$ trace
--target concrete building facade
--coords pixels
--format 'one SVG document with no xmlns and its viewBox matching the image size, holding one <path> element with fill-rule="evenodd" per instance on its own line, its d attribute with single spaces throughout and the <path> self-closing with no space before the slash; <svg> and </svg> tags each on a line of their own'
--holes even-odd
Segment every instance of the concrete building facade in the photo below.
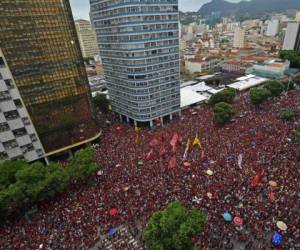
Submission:
<svg viewBox="0 0 300 250">
<path fill-rule="evenodd" d="M 99 130 L 96 125 L 91 104 L 91 97 L 90 90 L 72 14 L 70 5 L 68 0 L 45 0 L 41 1 L 31 0 L 21 1 L 15 0 L 0 1 L 0 46 L 4 55 L 23 102 L 27 110 L 45 151 L 45 155 L 49 156 L 77 146 L 83 144 L 99 135 Z"/>
<path fill-rule="evenodd" d="M 167 116 L 172 118 L 172 114 L 180 112 L 179 59 L 178 0 L 147 0 L 139 1 L 129 0 L 125 1 L 113 0 L 90 0 L 91 8 L 91 15 L 95 28 L 105 74 L 108 85 L 109 96 L 111 97 L 113 111 L 135 122 L 149 122 L 153 126 L 153 120 Z"/>
<path fill-rule="evenodd" d="M 277 35 L 279 30 L 279 20 L 275 19 L 273 20 L 269 20 L 268 23 L 266 32 L 266 36 L 270 36 L 273 37 Z"/>
<path fill-rule="evenodd" d="M 97 40 L 95 31 L 92 26 L 90 22 L 86 20 L 75 20 L 75 25 L 79 41 L 82 54 L 84 58 L 94 58 L 95 55 L 99 55 L 99 49 L 97 44 Z"/>
<path fill-rule="evenodd" d="M 288 23 L 283 46 L 283 50 L 294 50 L 298 52 L 300 52 L 300 23 L 298 22 L 290 22 L 292 23 Z"/>
<path fill-rule="evenodd" d="M 33 125 L 17 87 L 1 49 L 0 47 L 0 160 L 11 160 L 22 159 L 31 162 L 43 157 L 44 155 L 44 150 Z"/>
<path fill-rule="evenodd" d="M 296 14 L 295 19 L 295 21 L 300 22 L 300 12 L 299 10 Z"/>
<path fill-rule="evenodd" d="M 244 48 L 245 46 L 245 30 L 239 27 L 237 29 L 236 27 L 234 34 L 233 47 L 236 48 Z"/>
</svg>

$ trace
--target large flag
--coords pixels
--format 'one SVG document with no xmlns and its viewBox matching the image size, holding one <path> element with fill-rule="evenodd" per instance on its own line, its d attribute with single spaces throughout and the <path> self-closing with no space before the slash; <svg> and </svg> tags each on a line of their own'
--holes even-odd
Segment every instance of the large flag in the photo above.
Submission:
<svg viewBox="0 0 300 250">
<path fill-rule="evenodd" d="M 161 148 L 159 152 L 159 156 L 162 157 L 164 157 L 165 156 L 167 152 L 165 148 Z"/>
<path fill-rule="evenodd" d="M 196 136 L 193 142 L 193 146 L 199 146 L 201 149 L 202 147 L 199 137 L 198 139 L 198 136 Z"/>
<path fill-rule="evenodd" d="M 171 169 L 175 168 L 177 163 L 176 156 L 177 155 L 173 155 L 173 156 L 169 162 L 168 167 L 170 169 Z"/>
<path fill-rule="evenodd" d="M 175 154 L 176 151 L 176 148 L 179 143 L 181 142 L 182 138 L 176 133 L 175 133 L 172 138 L 170 142 L 171 147 L 172 145 L 172 150 Z"/>
<path fill-rule="evenodd" d="M 150 141 L 149 146 L 154 148 L 155 147 L 159 145 L 159 140 L 156 138 L 154 138 Z"/>
<path fill-rule="evenodd" d="M 242 168 L 243 154 L 239 154 L 238 159 L 238 165 L 241 170 Z"/>
<path fill-rule="evenodd" d="M 262 172 L 260 173 L 255 175 L 254 178 L 253 178 L 251 183 L 252 187 L 254 187 L 258 186 L 261 182 L 262 179 L 264 175 L 264 172 Z"/>
<path fill-rule="evenodd" d="M 204 160 L 205 158 L 205 153 L 203 149 L 201 151 L 201 159 Z"/>
<path fill-rule="evenodd" d="M 146 158 L 146 160 L 150 161 L 148 160 L 154 160 L 155 158 L 154 150 L 152 149 L 147 153 Z"/>
<path fill-rule="evenodd" d="M 141 139 L 139 135 L 137 135 L 135 140 L 135 144 L 138 145 L 141 143 Z"/>
<path fill-rule="evenodd" d="M 164 142 L 165 141 L 165 137 L 163 133 L 161 133 L 159 137 L 161 142 Z"/>
<path fill-rule="evenodd" d="M 185 150 L 183 157 L 184 161 L 187 157 L 188 152 L 190 145 L 190 139 L 188 139 Z"/>
</svg>

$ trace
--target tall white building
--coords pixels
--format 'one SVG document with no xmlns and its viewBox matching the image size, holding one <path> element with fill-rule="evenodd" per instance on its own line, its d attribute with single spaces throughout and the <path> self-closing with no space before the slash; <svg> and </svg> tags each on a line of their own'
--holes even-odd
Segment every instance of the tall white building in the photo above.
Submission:
<svg viewBox="0 0 300 250">
<path fill-rule="evenodd" d="M 90 22 L 86 20 L 75 20 L 75 25 L 80 45 L 81 50 L 84 58 L 94 58 L 94 56 L 99 55 L 99 49 L 97 43 L 96 34 Z"/>
<path fill-rule="evenodd" d="M 291 22 L 290 24 L 289 22 L 286 31 L 283 47 L 283 50 L 294 50 L 300 52 L 300 23 L 298 22 Z"/>
<path fill-rule="evenodd" d="M 237 27 L 239 28 L 236 28 L 234 34 L 233 47 L 236 48 L 244 48 L 245 44 L 245 30 L 241 28 Z"/>
<path fill-rule="evenodd" d="M 269 20 L 268 23 L 266 32 L 266 36 L 270 36 L 273 37 L 277 35 L 279 30 L 279 20 L 277 19 L 273 19 L 275 20 Z"/>
<path fill-rule="evenodd" d="M 154 119 L 160 118 L 162 119 L 168 115 L 171 119 L 173 114 L 180 112 L 179 55 L 178 7 L 178 0 L 145 0 L 141 1 L 129 0 L 124 1 L 116 0 L 90 0 L 91 8 L 91 15 L 95 27 L 106 79 L 108 83 L 108 89 L 112 104 L 113 111 L 135 122 L 149 122 L 152 127 Z"/>
<path fill-rule="evenodd" d="M 0 50 L 0 160 L 10 160 L 23 159 L 30 162 L 38 159 L 44 157 L 44 150 L 39 139 L 22 99 L 8 66 L 1 49 Z"/>
<path fill-rule="evenodd" d="M 295 19 L 295 21 L 300 22 L 300 12 L 299 10 L 296 14 Z"/>
</svg>

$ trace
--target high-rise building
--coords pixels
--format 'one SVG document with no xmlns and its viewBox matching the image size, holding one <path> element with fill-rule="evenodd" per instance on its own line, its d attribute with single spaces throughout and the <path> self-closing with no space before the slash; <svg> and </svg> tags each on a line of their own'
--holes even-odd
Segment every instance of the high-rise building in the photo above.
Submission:
<svg viewBox="0 0 300 250">
<path fill-rule="evenodd" d="M 300 22 L 300 12 L 299 10 L 296 14 L 295 19 L 295 21 Z"/>
<path fill-rule="evenodd" d="M 277 19 L 273 19 L 275 20 L 269 20 L 268 23 L 267 27 L 266 36 L 270 36 L 273 37 L 277 35 L 279 30 L 279 20 Z"/>
<path fill-rule="evenodd" d="M 89 86 L 71 11 L 69 0 L 45 0 L 41 1 L 33 0 L 20 1 L 16 0 L 0 1 L 0 45 L 23 103 L 26 108 L 47 156 L 63 151 L 88 141 L 97 136 L 97 129 L 93 118 Z"/>
<path fill-rule="evenodd" d="M 293 50 L 299 52 L 300 52 L 300 23 L 298 22 L 290 22 L 287 27 L 285 37 L 283 46 L 283 50 Z"/>
<path fill-rule="evenodd" d="M 85 20 L 76 20 L 75 23 L 77 33 L 83 57 L 86 58 L 94 58 L 94 56 L 98 55 L 99 51 L 97 43 L 96 34 L 90 22 Z"/>
<path fill-rule="evenodd" d="M 234 36 L 233 47 L 236 48 L 244 48 L 245 44 L 245 30 L 241 28 L 237 27 L 235 30 Z"/>
<path fill-rule="evenodd" d="M 90 0 L 91 8 L 91 19 L 93 20 L 96 32 L 105 74 L 108 85 L 109 95 L 111 99 L 113 111 L 130 119 L 136 122 L 150 122 L 150 127 L 154 120 L 168 116 L 172 119 L 172 114 L 180 112 L 179 55 L 178 7 L 178 0 L 147 0 L 139 1 L 129 0 L 125 1 L 111 0 Z"/>
<path fill-rule="evenodd" d="M 39 139 L 19 92 L 17 88 L 1 49 L 0 50 L 0 160 L 7 160 L 24 159 L 28 161 L 34 161 L 44 156 L 44 150 Z"/>
</svg>

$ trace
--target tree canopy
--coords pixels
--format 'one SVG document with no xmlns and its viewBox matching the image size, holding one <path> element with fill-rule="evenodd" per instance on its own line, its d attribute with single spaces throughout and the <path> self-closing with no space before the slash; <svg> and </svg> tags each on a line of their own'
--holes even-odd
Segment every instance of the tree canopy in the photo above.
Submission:
<svg viewBox="0 0 300 250">
<path fill-rule="evenodd" d="M 67 168 L 67 171 L 70 177 L 73 181 L 83 181 L 87 180 L 92 173 L 96 171 L 97 167 L 96 163 L 95 162 L 95 153 L 93 149 L 91 148 L 85 148 L 87 149 L 82 149 L 76 152 L 74 156 L 71 160 Z"/>
<path fill-rule="evenodd" d="M 288 60 L 292 63 L 293 66 L 300 66 L 300 53 L 297 52 L 292 50 L 282 50 L 279 52 L 279 56 L 281 59 Z"/>
<path fill-rule="evenodd" d="M 235 110 L 232 105 L 229 104 L 224 102 L 220 102 L 215 105 L 213 109 L 214 115 L 214 120 L 217 124 L 222 125 L 231 120 L 234 114 L 235 114 Z"/>
<path fill-rule="evenodd" d="M 258 106 L 259 105 L 264 102 L 267 98 L 271 96 L 271 94 L 269 90 L 265 88 L 254 88 L 250 90 L 250 99 L 252 103 L 253 104 Z"/>
<path fill-rule="evenodd" d="M 289 108 L 287 109 L 285 109 L 281 111 L 280 116 L 282 119 L 286 120 L 290 120 L 294 118 L 296 116 L 297 112 L 295 109 Z"/>
<path fill-rule="evenodd" d="M 285 89 L 283 84 L 279 81 L 269 81 L 265 86 L 266 89 L 270 91 L 272 97 L 276 97 L 280 96 L 280 95 Z"/>
<path fill-rule="evenodd" d="M 192 238 L 201 232 L 205 226 L 207 222 L 207 215 L 200 211 L 196 209 L 188 209 L 183 206 L 180 202 L 172 202 L 165 210 L 154 213 L 150 219 L 147 226 L 144 231 L 144 234 L 146 245 L 150 250 L 186 250 L 193 249 L 193 243 Z"/>
<path fill-rule="evenodd" d="M 4 219 L 6 215 L 21 208 L 28 207 L 34 204 L 54 197 L 57 193 L 61 193 L 69 185 L 70 181 L 83 181 L 88 179 L 93 172 L 95 172 L 97 167 L 95 161 L 94 149 L 87 148 L 78 151 L 70 160 L 70 164 L 65 168 L 55 163 L 51 163 L 47 166 L 39 162 L 37 162 L 30 164 L 24 161 L 8 161 L 0 162 L 0 220 Z"/>
<path fill-rule="evenodd" d="M 300 76 L 298 76 L 293 79 L 293 83 L 295 86 L 296 87 L 300 88 Z"/>
<path fill-rule="evenodd" d="M 106 112 L 109 110 L 110 101 L 108 100 L 106 95 L 104 94 L 99 94 L 94 97 L 93 96 L 93 101 L 94 105 L 100 109 L 101 111 Z"/>
<path fill-rule="evenodd" d="M 236 94 L 236 90 L 232 88 L 227 88 L 211 96 L 210 100 L 210 104 L 213 105 L 218 104 L 216 103 L 222 102 L 231 103 Z"/>
</svg>

